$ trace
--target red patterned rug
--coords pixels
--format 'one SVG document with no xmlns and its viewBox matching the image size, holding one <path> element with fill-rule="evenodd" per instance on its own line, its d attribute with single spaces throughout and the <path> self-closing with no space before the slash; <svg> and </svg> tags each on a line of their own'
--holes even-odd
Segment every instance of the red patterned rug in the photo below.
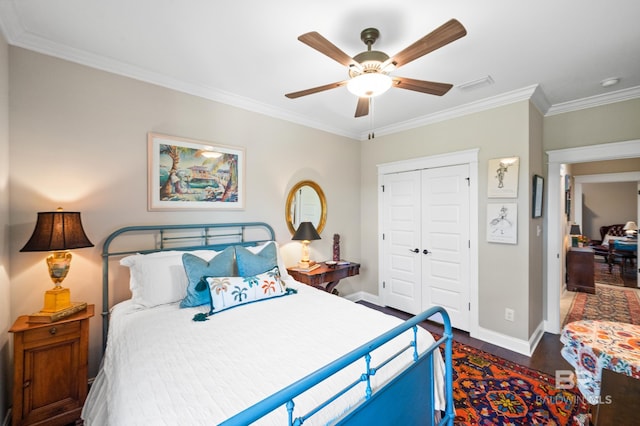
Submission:
<svg viewBox="0 0 640 426">
<path fill-rule="evenodd" d="M 617 288 L 605 285 L 596 284 L 596 294 L 591 294 L 579 292 L 575 295 L 568 313 L 565 318 L 564 324 L 575 321 L 582 320 L 601 320 L 622 322 L 640 325 L 640 300 L 638 295 L 638 291 L 624 288 Z"/>
<path fill-rule="evenodd" d="M 594 264 L 594 279 L 595 283 L 613 285 L 623 287 L 628 287 L 637 288 L 637 281 L 636 270 L 635 266 L 627 265 L 623 275 L 620 265 L 616 264 L 613 266 L 610 273 L 608 264 L 598 259 Z"/>
<path fill-rule="evenodd" d="M 555 379 L 544 373 L 536 371 L 471 347 L 454 342 L 453 351 L 454 383 L 454 399 L 456 411 L 455 425 L 575 425 L 580 424 L 575 417 L 587 414 L 588 408 L 577 389 L 555 389 Z"/>
</svg>

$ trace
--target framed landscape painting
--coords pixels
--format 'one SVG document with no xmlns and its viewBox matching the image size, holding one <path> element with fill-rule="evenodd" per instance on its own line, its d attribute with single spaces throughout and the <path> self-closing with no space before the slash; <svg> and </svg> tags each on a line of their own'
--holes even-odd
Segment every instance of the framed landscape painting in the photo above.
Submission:
<svg viewBox="0 0 640 426">
<path fill-rule="evenodd" d="M 183 138 L 154 133 L 148 133 L 148 207 L 149 211 L 166 210 L 235 209 L 244 209 L 244 185 L 245 153 L 244 148 L 214 144 Z"/>
</svg>

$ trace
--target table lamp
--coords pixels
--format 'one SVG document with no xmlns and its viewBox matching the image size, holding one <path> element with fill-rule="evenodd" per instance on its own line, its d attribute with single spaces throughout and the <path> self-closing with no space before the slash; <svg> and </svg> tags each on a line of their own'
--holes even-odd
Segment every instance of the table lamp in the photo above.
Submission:
<svg viewBox="0 0 640 426">
<path fill-rule="evenodd" d="M 54 288 L 46 291 L 44 305 L 42 312 L 57 312 L 71 307 L 70 290 L 60 285 L 68 273 L 72 256 L 67 250 L 94 246 L 88 239 L 83 229 L 79 212 L 66 212 L 59 208 L 56 212 L 39 212 L 36 225 L 31 238 L 19 252 L 30 252 L 49 251 L 53 252 L 46 259 L 51 279 L 54 284 Z"/>
<path fill-rule="evenodd" d="M 570 230 L 569 234 L 571 235 L 572 241 L 572 247 L 578 247 L 578 238 L 581 234 L 580 226 L 576 224 L 572 224 Z"/>
<path fill-rule="evenodd" d="M 307 221 L 300 224 L 292 238 L 292 240 L 298 240 L 302 241 L 302 257 L 298 264 L 298 268 L 308 268 L 316 263 L 309 259 L 309 245 L 311 240 L 317 240 L 321 239 L 314 226 L 312 223 Z"/>
<path fill-rule="evenodd" d="M 623 229 L 625 230 L 625 234 L 629 237 L 633 238 L 637 236 L 638 227 L 636 223 L 632 221 L 628 221 L 625 225 Z"/>
</svg>

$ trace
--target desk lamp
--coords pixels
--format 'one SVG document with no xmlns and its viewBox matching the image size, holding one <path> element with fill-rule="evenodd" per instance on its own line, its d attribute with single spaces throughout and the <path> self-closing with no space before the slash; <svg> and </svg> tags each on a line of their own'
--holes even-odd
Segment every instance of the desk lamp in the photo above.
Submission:
<svg viewBox="0 0 640 426">
<path fill-rule="evenodd" d="M 625 225 L 623 229 L 625 230 L 625 235 L 626 233 L 627 237 L 633 238 L 637 237 L 637 235 L 638 227 L 636 223 L 632 221 L 628 221 Z"/>
<path fill-rule="evenodd" d="M 314 226 L 311 222 L 302 222 L 297 229 L 291 240 L 302 240 L 302 257 L 298 264 L 298 268 L 308 268 L 315 264 L 315 262 L 309 259 L 309 245 L 311 240 L 317 240 L 321 239 Z"/>
<path fill-rule="evenodd" d="M 576 224 L 572 224 L 570 230 L 569 234 L 571 235 L 572 243 L 572 247 L 578 247 L 578 238 L 581 234 L 580 226 Z"/>
<path fill-rule="evenodd" d="M 31 238 L 19 252 L 30 252 L 49 251 L 53 252 L 46 259 L 51 279 L 54 284 L 54 288 L 46 291 L 43 312 L 58 312 L 70 307 L 70 289 L 60 286 L 69 271 L 72 255 L 67 250 L 94 246 L 88 239 L 83 229 L 79 212 L 65 212 L 60 208 L 54 212 L 39 212 L 36 225 Z"/>
</svg>

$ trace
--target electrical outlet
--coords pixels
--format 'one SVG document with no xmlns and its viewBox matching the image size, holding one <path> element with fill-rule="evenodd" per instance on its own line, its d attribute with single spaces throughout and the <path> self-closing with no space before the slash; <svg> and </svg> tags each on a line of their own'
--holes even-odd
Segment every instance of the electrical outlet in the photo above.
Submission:
<svg viewBox="0 0 640 426">
<path fill-rule="evenodd" d="M 505 320 L 513 322 L 514 320 L 514 316 L 515 314 L 513 309 L 509 308 L 505 308 Z"/>
</svg>

